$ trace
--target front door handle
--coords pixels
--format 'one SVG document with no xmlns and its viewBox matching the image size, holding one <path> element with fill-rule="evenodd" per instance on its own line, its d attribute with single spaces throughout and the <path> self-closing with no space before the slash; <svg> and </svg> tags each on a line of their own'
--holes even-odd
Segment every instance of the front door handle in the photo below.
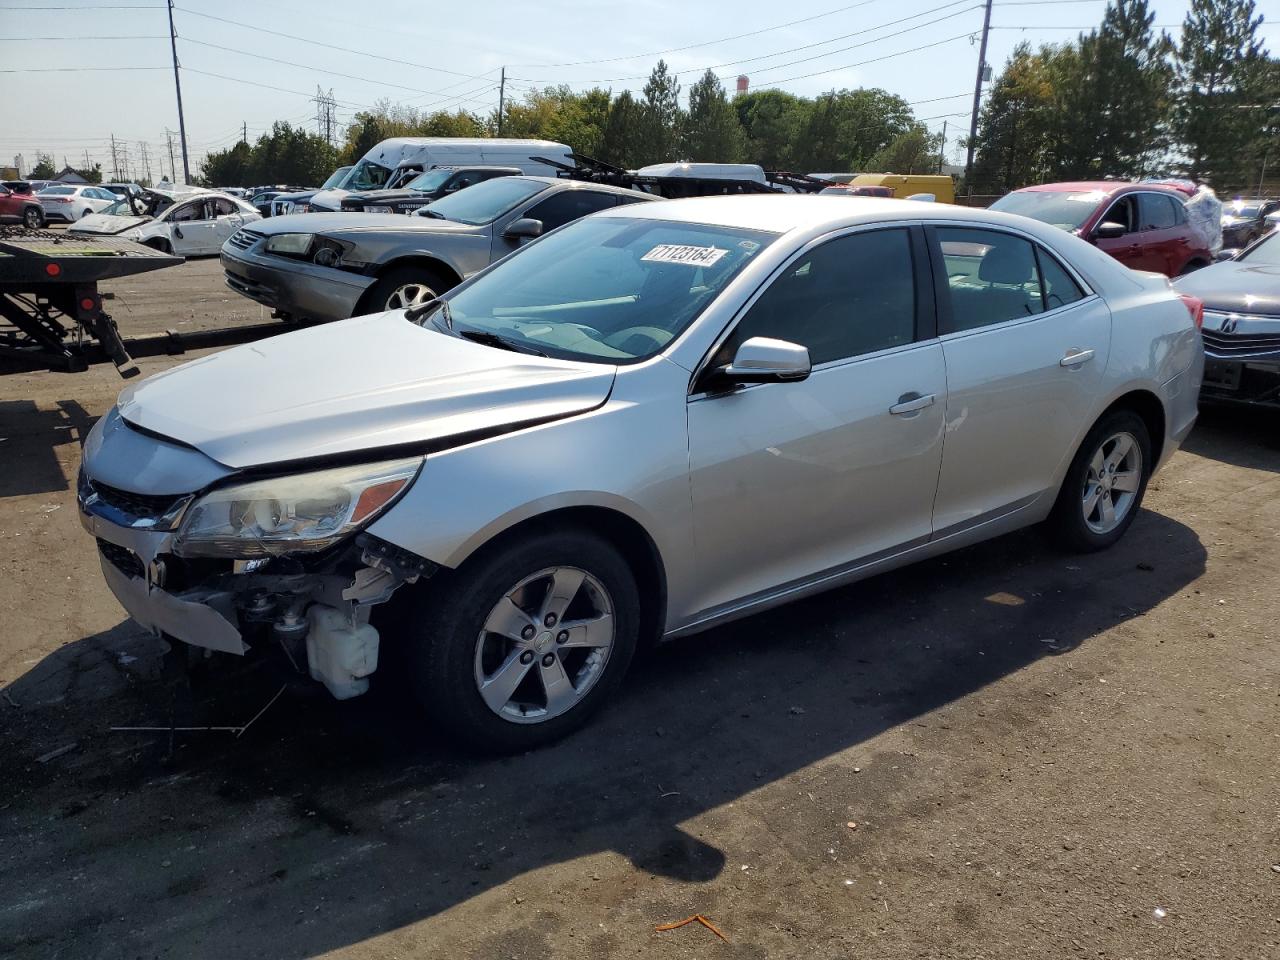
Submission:
<svg viewBox="0 0 1280 960">
<path fill-rule="evenodd" d="M 1084 350 L 1072 350 L 1062 357 L 1060 361 L 1060 366 L 1069 368 L 1079 366 L 1093 359 L 1094 355 L 1094 350 L 1090 349 Z"/>
<path fill-rule="evenodd" d="M 915 392 L 911 392 L 902 395 L 897 403 L 889 408 L 889 412 L 894 415 L 902 415 L 921 410 L 933 404 L 936 398 L 934 394 L 924 395 Z"/>
</svg>

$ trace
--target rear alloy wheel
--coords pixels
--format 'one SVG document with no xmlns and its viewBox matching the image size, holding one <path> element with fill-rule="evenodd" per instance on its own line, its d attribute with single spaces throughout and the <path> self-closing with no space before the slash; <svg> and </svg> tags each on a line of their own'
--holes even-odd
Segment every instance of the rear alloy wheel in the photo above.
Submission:
<svg viewBox="0 0 1280 960">
<path fill-rule="evenodd" d="M 634 654 L 639 630 L 639 598 L 635 580 L 625 561 L 609 543 L 585 531 L 546 532 L 484 552 L 455 572 L 431 579 L 423 588 L 426 613 L 412 654 L 417 662 L 413 674 L 420 701 L 435 720 L 462 739 L 483 750 L 505 752 L 527 749 L 563 736 L 579 726 L 616 692 Z"/>
<path fill-rule="evenodd" d="M 25 226 L 29 229 L 38 229 L 44 225 L 44 218 L 41 210 L 37 207 L 27 207 L 24 213 L 23 221 Z"/>
<path fill-rule="evenodd" d="M 1116 410 L 1104 416 L 1087 435 L 1066 474 L 1050 521 L 1059 537 L 1068 546 L 1079 551 L 1093 551 L 1107 548 L 1120 539 L 1133 521 L 1141 504 L 1151 469 L 1154 464 L 1149 433 L 1143 420 L 1131 410 Z"/>
</svg>

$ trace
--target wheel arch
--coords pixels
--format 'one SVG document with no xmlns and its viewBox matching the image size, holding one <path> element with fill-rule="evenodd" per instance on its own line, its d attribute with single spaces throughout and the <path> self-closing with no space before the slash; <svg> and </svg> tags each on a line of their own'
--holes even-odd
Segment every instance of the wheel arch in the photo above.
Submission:
<svg viewBox="0 0 1280 960">
<path fill-rule="evenodd" d="M 1146 426 L 1152 443 L 1152 472 L 1162 460 L 1167 433 L 1166 412 L 1164 404 L 1153 391 L 1143 388 L 1134 388 L 1123 393 L 1110 403 L 1099 415 L 1095 422 L 1114 410 L 1123 409 L 1130 409 L 1141 418 Z"/>
<path fill-rule="evenodd" d="M 468 552 L 457 568 L 462 569 L 477 556 L 502 549 L 513 541 L 539 533 L 573 527 L 601 536 L 617 549 L 634 573 L 641 598 L 652 598 L 652 602 L 641 602 L 640 636 L 642 645 L 651 645 L 657 642 L 665 628 L 667 600 L 667 579 L 665 566 L 659 548 L 647 529 L 635 518 L 616 508 L 600 505 L 570 505 L 556 508 L 522 519 L 504 528 Z"/>
<path fill-rule="evenodd" d="M 416 251 L 399 255 L 379 266 L 373 274 L 374 283 L 363 293 L 357 306 L 357 314 L 371 312 L 371 300 L 378 281 L 396 269 L 415 266 L 432 270 L 446 277 L 450 282 L 448 290 L 462 282 L 462 278 L 458 271 L 445 260 L 430 252 Z"/>
</svg>

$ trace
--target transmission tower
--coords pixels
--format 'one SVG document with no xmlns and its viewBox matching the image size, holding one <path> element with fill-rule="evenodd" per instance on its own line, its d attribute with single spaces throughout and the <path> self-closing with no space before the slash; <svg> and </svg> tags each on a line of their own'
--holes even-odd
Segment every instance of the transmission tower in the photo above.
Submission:
<svg viewBox="0 0 1280 960">
<path fill-rule="evenodd" d="M 152 183 L 152 176 L 151 172 L 148 145 L 145 141 L 138 141 L 138 147 L 141 156 L 140 163 L 140 167 L 149 185 Z"/>
<path fill-rule="evenodd" d="M 334 98 L 332 88 L 326 93 L 317 85 L 317 93 L 313 100 L 316 104 L 316 118 L 318 135 L 325 139 L 330 145 L 334 144 L 336 129 L 336 102 Z"/>
</svg>

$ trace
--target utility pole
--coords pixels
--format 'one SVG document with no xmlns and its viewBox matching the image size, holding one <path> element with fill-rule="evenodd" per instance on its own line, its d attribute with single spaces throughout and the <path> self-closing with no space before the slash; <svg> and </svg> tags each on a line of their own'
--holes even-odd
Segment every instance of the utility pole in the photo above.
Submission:
<svg viewBox="0 0 1280 960">
<path fill-rule="evenodd" d="M 992 9 L 992 0 L 986 0 L 984 18 L 975 83 L 972 112 L 965 170 L 966 191 L 971 198 L 973 194 L 972 173 L 976 141 L 982 85 L 986 68 L 986 55 Z"/>
<path fill-rule="evenodd" d="M 149 186 L 153 183 L 152 178 L 149 158 L 148 145 L 145 141 L 139 141 L 138 145 L 141 155 L 141 168 L 147 181 Z"/>
<path fill-rule="evenodd" d="M 168 15 L 171 37 L 171 45 L 177 102 L 181 148 L 184 164 L 184 181 L 190 183 L 191 178 L 189 166 L 188 153 L 179 71 L 179 64 L 176 51 L 176 32 L 173 16 L 173 0 L 167 0 Z"/>
<path fill-rule="evenodd" d="M 173 131 L 166 127 L 165 130 L 167 141 L 170 164 L 171 182 L 177 183 L 173 136 Z"/>
<path fill-rule="evenodd" d="M 503 66 L 501 72 L 499 92 L 499 100 L 497 122 L 497 136 L 501 138 L 503 131 L 503 126 L 505 99 L 505 66 Z"/>
<path fill-rule="evenodd" d="M 939 151 L 938 168 L 938 174 L 942 174 L 945 163 L 945 151 L 947 136 L 948 120 L 944 119 L 942 131 L 941 140 Z"/>
<path fill-rule="evenodd" d="M 242 142 L 247 144 L 247 121 L 242 121 Z"/>
<path fill-rule="evenodd" d="M 87 149 L 84 151 L 85 169 L 90 170 L 92 166 L 90 159 L 89 151 Z"/>
</svg>

